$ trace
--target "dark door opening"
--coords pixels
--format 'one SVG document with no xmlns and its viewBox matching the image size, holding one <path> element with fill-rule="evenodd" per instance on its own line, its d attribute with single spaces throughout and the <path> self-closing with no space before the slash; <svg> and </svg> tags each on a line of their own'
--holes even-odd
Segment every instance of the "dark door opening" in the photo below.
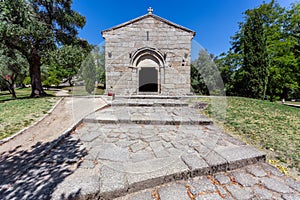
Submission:
<svg viewBox="0 0 300 200">
<path fill-rule="evenodd" d="M 158 71 L 153 67 L 142 67 L 140 71 L 139 72 L 139 92 L 158 92 Z"/>
</svg>

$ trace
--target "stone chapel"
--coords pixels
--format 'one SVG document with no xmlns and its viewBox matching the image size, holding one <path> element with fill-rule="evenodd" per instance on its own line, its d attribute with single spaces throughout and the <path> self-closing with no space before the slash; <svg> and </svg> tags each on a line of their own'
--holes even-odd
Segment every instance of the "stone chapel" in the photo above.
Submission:
<svg viewBox="0 0 300 200">
<path fill-rule="evenodd" d="M 155 15 L 150 7 L 147 14 L 101 32 L 105 42 L 105 59 L 106 81 L 106 93 L 110 92 L 119 95 L 162 95 L 179 96 L 191 94 L 190 83 L 191 45 L 191 42 L 196 33 L 191 30 Z"/>
</svg>

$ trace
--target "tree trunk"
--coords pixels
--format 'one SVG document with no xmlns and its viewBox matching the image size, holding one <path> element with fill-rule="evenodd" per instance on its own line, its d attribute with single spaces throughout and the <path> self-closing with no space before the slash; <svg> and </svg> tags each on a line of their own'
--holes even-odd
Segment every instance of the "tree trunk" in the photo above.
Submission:
<svg viewBox="0 0 300 200">
<path fill-rule="evenodd" d="M 11 82 L 10 86 L 12 93 L 11 93 L 13 98 L 16 99 L 17 97 L 15 91 L 15 81 L 17 78 L 18 74 L 13 73 L 11 77 Z"/>
<path fill-rule="evenodd" d="M 41 72 L 40 67 L 41 69 L 41 64 L 40 57 L 37 55 L 32 55 L 29 64 L 30 65 L 29 70 L 31 81 L 31 93 L 30 97 L 37 97 L 46 96 L 47 94 L 44 90 L 42 86 L 41 77 Z"/>
<path fill-rule="evenodd" d="M 17 98 L 14 87 L 15 80 L 14 82 L 15 78 L 13 73 L 10 78 L 11 82 L 9 80 L 5 80 L 5 82 L 6 82 L 8 86 L 7 85 L 10 94 L 11 94 L 13 99 L 16 99 Z"/>
<path fill-rule="evenodd" d="M 281 99 L 283 99 L 287 100 L 288 96 L 288 88 L 286 87 L 284 87 L 283 90 L 281 97 Z"/>
<path fill-rule="evenodd" d="M 12 84 L 8 81 L 7 80 L 8 84 L 8 88 L 9 92 L 12 96 L 13 99 L 16 99 L 17 98 L 16 95 L 14 88 L 14 84 Z"/>
<path fill-rule="evenodd" d="M 72 77 L 73 78 L 72 76 L 68 78 L 68 82 L 71 87 L 73 87 Z"/>
<path fill-rule="evenodd" d="M 17 97 L 15 91 L 13 83 L 11 86 L 10 84 L 10 91 L 13 99 L 16 99 Z"/>
</svg>

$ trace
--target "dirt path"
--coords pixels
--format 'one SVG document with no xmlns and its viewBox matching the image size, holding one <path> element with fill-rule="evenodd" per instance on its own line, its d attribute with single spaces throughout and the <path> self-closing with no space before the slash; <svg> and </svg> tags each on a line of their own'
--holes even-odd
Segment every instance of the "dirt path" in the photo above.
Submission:
<svg viewBox="0 0 300 200">
<path fill-rule="evenodd" d="M 11 151 L 18 147 L 18 150 L 30 151 L 34 149 L 33 146 L 42 144 L 53 141 L 65 132 L 69 128 L 75 123 L 76 123 L 86 115 L 91 112 L 100 108 L 105 105 L 105 101 L 101 98 L 95 98 L 73 97 L 64 97 L 58 104 L 55 108 L 52 113 L 47 116 L 40 122 L 24 131 L 24 132 L 11 140 L 1 145 L 0 146 L 0 153 Z"/>
</svg>

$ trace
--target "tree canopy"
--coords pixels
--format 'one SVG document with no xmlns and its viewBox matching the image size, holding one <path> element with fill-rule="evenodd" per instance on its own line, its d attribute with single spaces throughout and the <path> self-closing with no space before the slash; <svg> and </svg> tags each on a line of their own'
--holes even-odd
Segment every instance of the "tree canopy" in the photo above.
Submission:
<svg viewBox="0 0 300 200">
<path fill-rule="evenodd" d="M 1 89 L 8 89 L 11 94 L 13 98 L 17 98 L 14 87 L 17 82 L 22 82 L 22 80 L 26 77 L 28 70 L 28 63 L 26 59 L 16 50 L 9 49 L 4 46 L 0 49 L 0 82 L 3 88 Z"/>
<path fill-rule="evenodd" d="M 289 9 L 283 8 L 274 0 L 269 3 L 262 3 L 259 7 L 245 11 L 244 16 L 245 21 L 239 23 L 240 27 L 236 34 L 231 39 L 231 47 L 228 52 L 222 54 L 215 60 L 221 73 L 222 77 L 224 81 L 227 95 L 233 95 L 257 98 L 264 98 L 266 94 L 273 100 L 276 98 L 300 98 L 300 81 L 299 77 L 300 71 L 300 65 L 299 58 L 300 48 L 299 44 L 300 38 L 300 3 L 293 3 Z"/>
<path fill-rule="evenodd" d="M 63 48 L 64 45 L 74 45 L 88 50 L 90 46 L 86 41 L 82 40 L 77 37 L 78 32 L 77 30 L 85 25 L 85 18 L 71 8 L 72 0 L 1 0 L 0 9 L 0 39 L 7 48 L 19 51 L 29 64 L 29 73 L 31 80 L 31 85 L 32 89 L 31 96 L 42 96 L 46 95 L 42 87 L 41 70 L 41 66 L 50 60 L 42 58 L 49 57 L 49 52 L 54 52 L 58 49 Z"/>
</svg>

